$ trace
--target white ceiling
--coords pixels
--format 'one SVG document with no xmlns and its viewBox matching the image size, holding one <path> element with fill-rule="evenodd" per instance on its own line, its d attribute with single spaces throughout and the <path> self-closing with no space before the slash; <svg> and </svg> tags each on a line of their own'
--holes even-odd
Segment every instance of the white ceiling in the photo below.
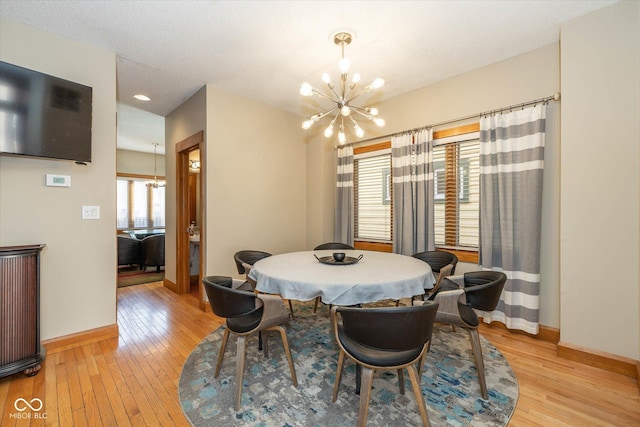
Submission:
<svg viewBox="0 0 640 427">
<path fill-rule="evenodd" d="M 29 1 L 1 0 L 0 15 L 84 43 L 116 52 L 119 112 L 118 147 L 153 152 L 152 142 L 164 143 L 163 133 L 150 131 L 169 113 L 207 83 L 297 114 L 315 113 L 298 93 L 303 80 L 320 87 L 323 71 L 336 76 L 340 49 L 333 43 L 332 34 L 346 29 L 355 35 L 344 54 L 352 59 L 352 71 L 361 73 L 365 83 L 379 76 L 385 79 L 382 100 L 548 45 L 559 40 L 560 24 L 581 15 L 615 2 L 607 0 L 497 1 L 149 1 L 142 0 L 98 1 Z M 148 95 L 152 101 L 144 103 L 131 98 L 139 92 Z"/>
</svg>

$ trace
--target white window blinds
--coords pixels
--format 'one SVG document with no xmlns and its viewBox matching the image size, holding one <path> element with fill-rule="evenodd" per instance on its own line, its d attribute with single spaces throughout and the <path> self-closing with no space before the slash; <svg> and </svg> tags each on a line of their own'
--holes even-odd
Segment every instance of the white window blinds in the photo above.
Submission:
<svg viewBox="0 0 640 427">
<path fill-rule="evenodd" d="M 433 151 L 434 173 L 434 202 L 435 244 L 439 246 L 470 248 L 477 248 L 479 235 L 479 140 L 475 139 L 469 141 L 448 143 L 435 146 Z"/>
<path fill-rule="evenodd" d="M 355 239 L 381 241 L 391 241 L 392 206 L 391 181 L 391 159 L 390 150 L 386 150 L 384 154 L 371 155 L 356 157 L 354 161 L 354 170 L 355 174 L 354 191 L 356 200 L 355 207 Z"/>
</svg>

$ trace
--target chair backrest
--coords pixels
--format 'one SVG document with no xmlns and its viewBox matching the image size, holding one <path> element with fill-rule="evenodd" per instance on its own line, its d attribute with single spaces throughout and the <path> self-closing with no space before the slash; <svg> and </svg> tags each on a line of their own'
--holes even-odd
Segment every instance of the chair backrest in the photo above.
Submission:
<svg viewBox="0 0 640 427">
<path fill-rule="evenodd" d="M 427 251 L 423 252 L 412 254 L 413 257 L 421 260 L 429 264 L 431 268 L 434 273 L 439 273 L 441 268 L 449 264 L 453 266 L 450 274 L 454 275 L 458 259 L 456 255 L 452 253 L 443 251 Z"/>
<path fill-rule="evenodd" d="M 339 249 L 355 250 L 354 249 L 354 247 L 350 245 L 338 242 L 327 242 L 329 243 L 324 243 L 315 247 L 314 250 Z"/>
<path fill-rule="evenodd" d="M 507 278 L 504 273 L 495 271 L 478 271 L 476 272 L 469 272 L 464 274 L 464 282 L 467 304 L 476 309 L 487 311 L 494 311 L 498 303 Z"/>
<path fill-rule="evenodd" d="M 263 251 L 253 250 L 242 250 L 234 253 L 234 260 L 236 264 L 237 268 L 239 274 L 245 274 L 245 267 L 241 264 L 245 263 L 251 265 L 260 260 L 267 257 L 271 256 L 272 254 Z"/>
<path fill-rule="evenodd" d="M 256 300 L 256 293 L 238 290 L 231 289 L 233 281 L 231 277 L 221 276 L 208 276 L 203 279 L 204 287 L 213 313 L 224 318 L 232 318 L 246 315 L 256 310 L 255 298 Z"/>
<path fill-rule="evenodd" d="M 118 265 L 132 264 L 136 264 L 140 263 L 141 249 L 140 247 L 141 241 L 131 237 L 118 235 L 117 237 L 118 259 Z"/>
<path fill-rule="evenodd" d="M 433 323 L 439 304 L 430 301 L 418 306 L 378 308 L 338 307 L 337 312 L 342 316 L 342 331 L 352 339 L 362 344 L 380 349 L 395 350 L 406 350 L 419 348 L 431 338 L 433 327 Z"/>
<path fill-rule="evenodd" d="M 436 292 L 438 289 L 442 281 L 445 278 L 451 275 L 453 270 L 453 265 L 451 264 L 447 264 L 447 265 L 441 268 L 436 278 L 436 282 L 432 292 Z"/>
<path fill-rule="evenodd" d="M 165 265 L 165 234 L 156 234 L 144 238 L 141 241 L 143 264 L 150 265 Z"/>
</svg>

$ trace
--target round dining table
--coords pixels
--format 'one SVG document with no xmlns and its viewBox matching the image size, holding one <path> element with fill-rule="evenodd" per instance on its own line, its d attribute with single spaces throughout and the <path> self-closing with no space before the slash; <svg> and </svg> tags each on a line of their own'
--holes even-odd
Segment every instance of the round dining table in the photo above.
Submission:
<svg viewBox="0 0 640 427">
<path fill-rule="evenodd" d="M 347 306 L 374 302 L 389 299 L 397 300 L 423 294 L 426 289 L 431 289 L 435 283 L 435 277 L 429 265 L 425 262 L 412 257 L 398 254 L 372 251 L 350 250 L 318 250 L 287 253 L 275 255 L 257 261 L 250 270 L 248 277 L 256 281 L 256 290 L 265 293 L 281 295 L 283 298 L 304 301 L 312 300 L 318 297 L 326 304 Z M 345 252 L 346 258 L 344 262 L 335 262 L 332 257 L 333 252 Z"/>
</svg>

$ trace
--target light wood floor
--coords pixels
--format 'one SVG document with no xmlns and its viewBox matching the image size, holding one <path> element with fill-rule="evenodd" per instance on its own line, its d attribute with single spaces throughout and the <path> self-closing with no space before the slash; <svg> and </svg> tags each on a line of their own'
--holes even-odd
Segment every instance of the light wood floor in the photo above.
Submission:
<svg viewBox="0 0 640 427">
<path fill-rule="evenodd" d="M 118 289 L 118 320 L 121 337 L 49 354 L 39 374 L 30 378 L 19 374 L 0 380 L 0 426 L 45 425 L 44 419 L 15 419 L 14 402 L 20 397 L 30 400 L 36 397 L 45 402 L 40 414 L 46 414 L 46 426 L 120 426 L 137 425 L 160 426 L 189 426 L 179 405 L 177 387 L 182 366 L 192 349 L 211 331 L 221 324 L 219 319 L 196 308 L 195 299 L 188 295 L 178 296 L 164 288 L 158 283 Z M 518 378 L 520 396 L 510 426 L 640 426 L 640 392 L 634 379 L 556 357 L 554 345 L 504 331 L 490 329 L 482 332 L 506 357 Z"/>
</svg>

